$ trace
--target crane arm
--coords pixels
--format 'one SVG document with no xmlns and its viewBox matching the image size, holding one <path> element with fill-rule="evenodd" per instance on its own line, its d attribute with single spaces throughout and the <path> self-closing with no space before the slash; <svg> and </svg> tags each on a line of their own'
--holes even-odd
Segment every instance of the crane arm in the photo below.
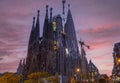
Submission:
<svg viewBox="0 0 120 83">
<path fill-rule="evenodd" d="M 68 37 L 68 38 L 72 38 L 70 39 L 74 40 L 76 39 L 62 31 L 59 30 L 60 33 Z M 81 41 L 77 40 L 80 44 L 81 45 L 83 45 L 89 49 L 90 49 L 90 46 L 85 44 L 84 42 L 80 40 Z"/>
</svg>

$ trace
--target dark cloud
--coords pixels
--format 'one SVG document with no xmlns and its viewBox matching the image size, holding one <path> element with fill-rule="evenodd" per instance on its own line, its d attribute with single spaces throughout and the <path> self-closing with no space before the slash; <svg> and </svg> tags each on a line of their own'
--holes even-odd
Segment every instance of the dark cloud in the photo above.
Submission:
<svg viewBox="0 0 120 83">
<path fill-rule="evenodd" d="M 4 41 L 0 40 L 0 46 L 2 47 L 6 45 L 6 43 Z"/>
<path fill-rule="evenodd" d="M 74 18 L 75 24 L 75 26 L 78 28 L 88 28 L 100 26 L 112 23 L 113 22 L 120 22 L 120 10 L 119 12 L 120 4 L 119 6 L 120 1 L 118 0 L 112 1 L 114 0 L 79 0 L 77 3 L 77 1 L 73 3 L 72 4 L 71 6 L 73 17 L 76 17 Z M 77 11 L 78 11 L 77 13 L 73 13 Z"/>
<path fill-rule="evenodd" d="M 111 24 L 110 26 L 98 27 L 89 29 L 85 29 L 81 30 L 80 31 L 79 33 L 86 37 L 94 39 L 97 39 L 99 40 L 98 41 L 102 39 L 103 41 L 106 40 L 113 38 L 115 39 L 116 38 L 117 40 L 120 34 L 120 26 L 118 25 L 114 25 L 112 26 Z M 99 38 L 100 39 L 98 39 L 98 38 Z"/>
<path fill-rule="evenodd" d="M 21 26 L 13 24 L 7 23 L 7 21 L 5 25 L 5 23 L 3 24 L 2 25 L 0 32 L 0 39 L 1 37 L 0 41 L 1 39 L 0 43 L 1 47 L 0 48 L 0 55 L 8 55 L 9 54 L 9 50 L 12 50 L 13 48 L 13 50 L 18 48 L 19 47 L 23 47 L 27 44 L 27 40 L 23 40 L 26 39 L 28 35 L 25 33 L 29 33 L 27 32 L 27 28 L 24 27 L 26 26 Z"/>
<path fill-rule="evenodd" d="M 120 31 L 120 26 L 119 25 L 115 25 L 111 26 L 113 25 L 110 26 L 98 27 L 90 29 L 87 29 L 79 30 L 79 32 L 80 30 L 79 35 L 81 35 L 84 40 L 91 46 L 91 49 L 89 50 L 93 50 L 106 47 L 109 48 L 111 48 L 113 45 L 115 43 L 119 41 L 120 41 L 119 39 Z"/>
<path fill-rule="evenodd" d="M 20 3 L 17 7 L 16 5 L 20 2 L 16 2 L 16 1 L 13 3 L 11 2 L 15 0 L 11 0 L 10 2 L 8 1 L 1 1 L 0 6 L 1 6 L 0 9 L 1 9 L 0 16 L 1 20 L 0 18 L 0 57 L 8 56 L 8 55 L 12 57 L 13 56 L 17 57 L 16 58 L 20 56 L 21 53 L 21 56 L 25 56 L 26 55 L 23 53 L 21 52 L 27 49 L 27 46 L 29 35 L 31 28 L 32 18 L 33 14 L 30 12 L 33 12 L 28 10 L 30 9 L 26 9 L 26 7 L 21 5 Z M 5 60 L 6 60 L 6 58 L 2 58 Z M 18 52 L 19 49 L 19 54 Z M 25 55 L 22 55 L 23 54 Z"/>
<path fill-rule="evenodd" d="M 0 60 L 3 60 L 3 58 L 0 58 Z"/>
<path fill-rule="evenodd" d="M 7 50 L 4 50 L 0 49 L 0 56 L 7 56 L 11 54 L 12 53 Z"/>
</svg>

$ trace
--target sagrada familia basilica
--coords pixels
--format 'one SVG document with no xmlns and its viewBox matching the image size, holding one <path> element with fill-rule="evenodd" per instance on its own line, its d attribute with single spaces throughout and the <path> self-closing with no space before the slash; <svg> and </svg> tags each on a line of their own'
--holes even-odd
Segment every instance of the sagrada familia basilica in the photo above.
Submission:
<svg viewBox="0 0 120 83">
<path fill-rule="evenodd" d="M 46 7 L 46 12 L 44 22 L 42 38 L 40 35 L 40 20 L 39 22 L 40 16 L 40 11 L 38 10 L 37 14 L 37 18 L 34 17 L 31 31 L 29 39 L 27 55 L 26 59 L 20 61 L 17 71 L 18 74 L 21 74 L 25 76 L 31 73 L 36 72 L 40 72 L 45 71 L 52 75 L 58 74 L 66 77 L 69 78 L 75 75 L 76 73 L 76 69 L 80 68 L 80 74 L 84 80 L 86 80 L 90 79 L 91 75 L 91 73 L 95 74 L 95 76 L 99 75 L 99 72 L 97 68 L 92 62 L 91 59 L 89 63 L 88 63 L 85 52 L 84 47 L 85 46 L 89 48 L 83 41 L 79 41 L 77 40 L 75 28 L 73 19 L 70 7 L 70 5 L 68 5 L 68 9 L 67 14 L 65 14 L 65 0 L 63 0 L 63 10 L 62 15 L 60 14 L 53 16 L 52 8 L 49 8 L 48 4 Z M 79 51 L 78 44 L 80 44 L 81 51 Z M 68 15 L 66 16 L 64 15 Z M 66 17 L 66 19 L 64 18 Z"/>
</svg>

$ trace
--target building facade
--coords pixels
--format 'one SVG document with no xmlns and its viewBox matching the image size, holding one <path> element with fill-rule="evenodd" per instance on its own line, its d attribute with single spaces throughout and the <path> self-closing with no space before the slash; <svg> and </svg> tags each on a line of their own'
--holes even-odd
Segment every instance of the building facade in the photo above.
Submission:
<svg viewBox="0 0 120 83">
<path fill-rule="evenodd" d="M 74 24 L 70 8 L 68 8 L 67 17 L 65 20 L 67 21 L 63 23 L 63 19 L 60 14 L 55 16 L 52 16 L 52 9 L 51 7 L 49 11 L 48 9 L 49 9 L 47 5 L 46 8 L 46 13 L 44 21 L 43 32 L 43 34 L 41 38 L 40 35 L 40 21 L 39 23 L 40 16 L 39 18 L 40 11 L 38 10 L 37 18 L 34 17 L 33 19 L 33 23 L 29 39 L 27 55 L 26 59 L 24 61 L 24 68 L 22 68 L 21 64 L 21 60 L 17 71 L 18 74 L 22 74 L 25 76 L 31 73 L 41 71 L 45 71 L 53 75 L 57 73 L 60 75 L 62 75 L 70 77 L 74 76 L 76 69 L 76 68 L 80 67 L 80 63 L 81 61 L 79 52 L 78 47 L 76 35 Z M 50 14 L 47 12 L 50 11 Z M 51 17 L 48 17 L 49 16 Z"/>
<path fill-rule="evenodd" d="M 65 76 L 69 79 L 77 74 L 76 69 L 80 69 L 79 77 L 81 81 L 86 81 L 86 79 L 88 83 L 89 79 L 89 72 L 91 72 L 91 70 L 87 69 L 90 67 L 91 69 L 91 64 L 95 67 L 92 63 L 91 61 L 89 65 L 88 64 L 86 56 L 85 51 L 81 46 L 81 53 L 79 53 L 77 37 L 76 36 L 75 28 L 73 19 L 70 8 L 70 4 L 68 7 L 67 18 L 65 19 L 59 14 L 55 16 L 52 16 L 52 8 L 49 9 L 48 4 L 46 7 L 46 11 L 43 28 L 43 33 L 41 38 L 40 35 L 40 24 L 39 20 L 40 18 L 39 16 L 40 12 L 38 9 L 37 18 L 34 17 L 33 19 L 33 23 L 29 39 L 27 55 L 26 59 L 24 61 L 24 66 L 21 66 L 21 60 L 17 71 L 18 74 L 22 74 L 26 77 L 27 75 L 32 73 L 35 72 L 41 72 L 45 71 L 49 73 L 51 75 L 55 75 L 56 73 L 63 77 Z M 48 13 L 49 12 L 51 13 Z"/>
<path fill-rule="evenodd" d="M 94 65 L 94 64 L 90 59 L 88 67 L 88 75 L 90 83 L 97 83 L 99 79 L 99 74 L 100 76 L 98 68 Z"/>
<path fill-rule="evenodd" d="M 113 58 L 114 60 L 113 63 L 114 61 L 112 73 L 113 79 L 114 81 L 119 82 L 120 82 L 120 43 L 115 43 L 114 45 L 113 54 Z"/>
</svg>

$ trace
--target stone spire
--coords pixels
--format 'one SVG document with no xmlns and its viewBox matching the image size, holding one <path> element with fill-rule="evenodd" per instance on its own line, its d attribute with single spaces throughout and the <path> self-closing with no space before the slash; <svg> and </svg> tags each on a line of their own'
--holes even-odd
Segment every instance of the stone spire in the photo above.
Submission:
<svg viewBox="0 0 120 83">
<path fill-rule="evenodd" d="M 48 28 L 49 32 L 48 36 L 50 36 L 49 39 L 53 40 L 53 18 L 52 14 L 53 8 L 50 8 L 50 18 L 49 29 Z"/>
<path fill-rule="evenodd" d="M 29 74 L 30 73 L 32 73 L 30 71 L 31 67 L 32 69 L 31 64 L 36 64 L 32 62 L 34 62 L 33 59 L 33 58 L 39 54 L 39 33 L 40 35 L 39 31 L 40 33 L 39 29 L 40 31 L 39 27 L 40 29 L 39 25 L 40 27 L 39 16 L 40 11 L 38 10 L 36 22 L 36 26 L 35 23 L 35 17 L 33 17 L 33 27 L 31 33 L 30 32 L 31 35 L 29 41 L 30 39 L 30 42 L 28 46 L 28 49 L 26 61 L 24 59 L 23 62 L 25 66 L 25 68 L 23 68 L 23 75 L 25 75 L 25 76 Z M 36 61 L 36 58 L 35 59 Z"/>
<path fill-rule="evenodd" d="M 20 60 L 19 65 L 20 67 L 22 64 L 22 60 Z"/>
<path fill-rule="evenodd" d="M 64 30 L 67 35 L 68 35 L 70 36 L 66 38 L 67 44 L 69 51 L 72 50 L 76 51 L 76 53 L 74 54 L 77 54 L 73 56 L 77 56 L 76 55 L 78 56 L 79 54 L 77 41 L 76 34 L 75 30 L 74 23 L 71 12 L 70 7 L 69 8 L 68 10 L 66 22 Z M 69 6 L 71 5 L 67 5 Z"/>
<path fill-rule="evenodd" d="M 52 22 L 52 12 L 53 8 L 50 8 L 50 22 Z"/>
<path fill-rule="evenodd" d="M 40 28 L 39 30 L 40 26 L 39 22 L 40 24 L 39 20 L 39 16 L 40 10 L 38 10 L 37 18 L 36 22 L 35 33 L 35 38 L 36 36 L 38 40 L 39 38 L 40 30 L 39 32 Z"/>
<path fill-rule="evenodd" d="M 69 7 L 67 15 L 66 24 L 65 28 L 65 32 L 71 36 L 76 39 L 76 36 L 74 24 L 71 12 L 70 7 Z M 69 6 L 70 6 L 70 5 L 69 4 Z"/>
<path fill-rule="evenodd" d="M 36 26 L 39 25 L 39 16 L 40 10 L 38 10 L 37 18 L 36 25 Z"/>
<path fill-rule="evenodd" d="M 62 13 L 64 16 L 65 12 L 65 6 L 66 0 L 64 0 L 62 1 L 63 7 L 63 11 Z"/>
<path fill-rule="evenodd" d="M 38 61 L 37 58 L 39 54 L 40 49 L 39 48 L 39 44 L 40 30 L 39 32 L 40 28 L 39 15 L 40 11 L 38 10 L 36 22 L 36 25 L 34 29 L 34 38 L 31 40 L 33 40 L 33 44 L 31 44 L 31 48 L 29 53 L 27 54 L 32 56 L 30 58 L 29 59 L 27 55 L 27 59 L 28 58 L 26 61 L 27 67 L 26 69 L 29 69 L 25 72 L 27 72 L 27 74 L 31 73 L 35 71 L 38 71 L 38 66 L 36 66 Z M 30 61 L 27 60 L 31 59 L 30 60 Z M 28 47 L 28 49 L 29 49 L 29 48 Z"/>
<path fill-rule="evenodd" d="M 32 43 L 32 42 L 34 35 L 34 31 L 35 25 L 34 27 L 35 21 L 35 17 L 33 17 L 33 23 L 30 35 L 29 42 L 29 47 Z"/>
<path fill-rule="evenodd" d="M 34 40 L 35 32 L 35 17 L 33 17 L 33 23 L 30 35 L 29 40 L 28 46 L 27 59 L 27 64 L 30 64 L 32 56 L 32 52 L 33 46 L 32 45 L 34 41 L 32 40 Z"/>
<path fill-rule="evenodd" d="M 46 19 L 48 19 L 48 5 L 46 5 Z"/>
<path fill-rule="evenodd" d="M 25 59 L 24 58 L 23 61 L 23 67 L 26 63 Z"/>
<path fill-rule="evenodd" d="M 35 17 L 33 17 L 33 21 L 32 30 L 33 30 L 35 26 L 34 27 L 35 21 Z"/>
<path fill-rule="evenodd" d="M 48 30 L 49 26 L 48 15 L 48 4 L 46 7 L 46 14 L 44 22 L 43 33 L 43 38 L 48 38 Z"/>
<path fill-rule="evenodd" d="M 40 25 L 39 18 L 40 14 L 39 16 L 40 10 L 38 10 L 36 22 L 36 26 L 34 30 L 34 39 L 33 37 L 34 46 L 31 48 L 35 50 L 34 51 L 33 53 L 36 55 L 38 55 L 39 49 L 39 44 L 40 32 Z"/>
<path fill-rule="evenodd" d="M 68 4 L 68 9 L 70 9 L 70 4 Z"/>
<path fill-rule="evenodd" d="M 77 41 L 75 29 L 73 20 L 70 8 L 68 10 L 67 17 L 64 29 L 65 34 L 69 35 L 67 36 L 65 36 L 66 48 L 67 49 L 69 53 L 68 60 L 67 59 L 68 63 L 68 67 L 67 65 L 68 69 L 66 70 L 70 72 L 67 72 L 68 76 L 70 76 L 74 75 L 74 72 L 73 71 L 78 67 L 77 63 L 78 64 L 77 60 L 79 56 L 79 53 Z M 75 64 L 77 65 L 74 65 Z"/>
<path fill-rule="evenodd" d="M 23 71 L 23 67 L 22 60 L 20 60 L 19 65 L 17 70 L 17 74 L 21 74 Z"/>
</svg>

